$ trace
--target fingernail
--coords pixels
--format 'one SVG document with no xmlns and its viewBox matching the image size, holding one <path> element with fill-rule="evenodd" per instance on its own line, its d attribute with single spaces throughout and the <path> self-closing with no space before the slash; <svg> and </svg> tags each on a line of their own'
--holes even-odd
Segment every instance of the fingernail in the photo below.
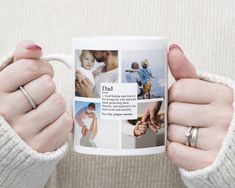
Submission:
<svg viewBox="0 0 235 188">
<path fill-rule="evenodd" d="M 175 49 L 179 49 L 182 53 L 184 53 L 180 46 L 177 45 L 177 44 L 173 44 L 169 47 L 169 51 L 175 48 Z"/>
<path fill-rule="evenodd" d="M 39 46 L 34 44 L 32 45 L 30 45 L 26 47 L 26 49 L 36 51 L 36 50 L 40 50 L 43 49 Z"/>
</svg>

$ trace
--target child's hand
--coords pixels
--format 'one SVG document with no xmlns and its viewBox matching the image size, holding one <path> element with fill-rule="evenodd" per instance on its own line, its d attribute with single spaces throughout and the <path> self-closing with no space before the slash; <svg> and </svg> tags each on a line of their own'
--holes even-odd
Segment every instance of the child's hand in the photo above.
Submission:
<svg viewBox="0 0 235 188">
<path fill-rule="evenodd" d="M 144 135 L 146 132 L 148 127 L 148 123 L 146 122 L 144 122 L 138 121 L 135 127 L 134 131 L 134 135 L 137 137 Z"/>
<path fill-rule="evenodd" d="M 233 94 L 232 89 L 220 84 L 207 82 L 198 79 L 195 68 L 189 62 L 177 45 L 172 45 L 169 50 L 168 59 L 168 63 L 172 74 L 176 80 L 176 81 L 169 90 L 169 100 L 168 119 L 169 123 L 168 134 L 169 143 L 167 149 L 167 154 L 169 158 L 179 166 L 188 170 L 197 170 L 209 166 L 213 162 L 221 147 L 224 138 L 231 122 L 233 111 L 232 102 L 233 104 Z M 186 134 L 190 126 L 198 128 L 198 135 L 195 148 L 193 147 L 186 146 Z"/>
<path fill-rule="evenodd" d="M 56 93 L 56 86 L 52 79 L 53 77 L 53 68 L 49 63 L 38 59 L 42 56 L 42 51 L 40 47 L 28 41 L 18 44 L 14 56 L 14 62 L 3 69 L 0 73 L 0 115 L 3 116 L 19 136 L 30 146 L 39 152 L 43 152 L 54 151 L 64 143 L 72 128 L 73 124 L 72 118 L 65 112 L 66 108 L 64 99 L 60 94 Z M 27 98 L 19 88 L 21 85 L 37 105 L 36 109 L 33 110 L 32 107 Z"/>
<path fill-rule="evenodd" d="M 100 71 L 96 70 L 95 69 L 92 73 L 94 77 L 95 77 L 100 74 Z"/>
</svg>

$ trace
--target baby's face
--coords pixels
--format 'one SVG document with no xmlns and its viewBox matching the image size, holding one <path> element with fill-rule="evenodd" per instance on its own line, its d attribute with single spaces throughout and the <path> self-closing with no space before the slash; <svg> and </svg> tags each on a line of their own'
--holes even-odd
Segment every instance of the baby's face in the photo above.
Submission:
<svg viewBox="0 0 235 188">
<path fill-rule="evenodd" d="M 95 61 L 95 59 L 93 55 L 91 55 L 93 54 L 89 52 L 85 52 L 81 58 L 81 66 L 86 69 L 91 70 L 93 68 Z"/>
</svg>

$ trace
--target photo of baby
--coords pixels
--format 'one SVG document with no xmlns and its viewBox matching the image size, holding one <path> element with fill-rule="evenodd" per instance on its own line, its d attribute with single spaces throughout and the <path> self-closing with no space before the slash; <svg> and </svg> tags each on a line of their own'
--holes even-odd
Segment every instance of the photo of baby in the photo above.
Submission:
<svg viewBox="0 0 235 188">
<path fill-rule="evenodd" d="M 96 102 L 75 101 L 75 124 L 74 128 L 75 133 L 74 144 L 78 146 L 88 147 L 93 148 L 117 148 L 118 146 L 119 138 L 117 134 L 118 128 L 118 121 L 110 120 L 101 120 L 100 117 L 100 103 Z M 107 139 L 111 141 L 107 143 Z"/>
<path fill-rule="evenodd" d="M 122 82 L 127 83 L 137 83 L 137 87 L 138 89 L 137 93 L 138 95 L 138 99 L 144 99 L 159 98 L 164 97 L 164 66 L 163 62 L 164 62 L 161 51 L 154 50 L 146 50 L 141 52 L 137 51 L 123 51 L 122 54 Z"/>
<path fill-rule="evenodd" d="M 160 146 L 164 145 L 165 139 L 165 135 L 164 114 L 165 116 L 163 101 L 157 101 L 155 102 L 150 102 L 138 103 L 138 117 L 137 119 L 129 120 L 123 120 L 122 123 L 122 148 L 129 149 L 141 148 L 152 147 Z"/>
<path fill-rule="evenodd" d="M 75 61 L 76 61 L 76 65 L 75 70 L 76 68 L 75 77 L 75 96 L 82 97 L 96 98 L 100 98 L 100 89 L 101 83 L 114 83 L 118 82 L 118 51 L 100 50 L 76 50 Z"/>
</svg>

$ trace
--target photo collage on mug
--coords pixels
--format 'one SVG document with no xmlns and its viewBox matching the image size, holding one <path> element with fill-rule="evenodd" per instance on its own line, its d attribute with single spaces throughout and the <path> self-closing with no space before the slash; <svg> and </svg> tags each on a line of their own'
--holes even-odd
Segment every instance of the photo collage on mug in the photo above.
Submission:
<svg viewBox="0 0 235 188">
<path fill-rule="evenodd" d="M 111 149 L 132 149 L 165 146 L 165 73 L 164 54 L 162 50 L 83 50 L 75 50 L 75 92 L 74 117 L 75 121 L 74 136 L 74 142 L 75 146 L 80 146 L 92 148 Z M 134 119 L 101 119 L 101 83 L 127 83 L 136 84 L 137 92 L 137 117 Z"/>
</svg>

